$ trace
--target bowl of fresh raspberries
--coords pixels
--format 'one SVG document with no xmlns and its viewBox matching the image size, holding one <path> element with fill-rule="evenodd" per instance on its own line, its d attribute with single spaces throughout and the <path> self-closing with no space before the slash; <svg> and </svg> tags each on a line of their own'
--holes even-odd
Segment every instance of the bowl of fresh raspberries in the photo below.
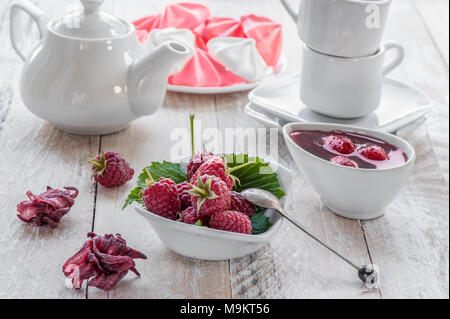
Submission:
<svg viewBox="0 0 450 319">
<path fill-rule="evenodd" d="M 269 242 L 280 228 L 282 219 L 277 212 L 257 207 L 245 199 L 240 193 L 247 188 L 261 188 L 271 192 L 280 198 L 284 197 L 292 179 L 292 175 L 288 169 L 257 157 L 251 157 L 246 154 L 234 154 L 220 155 L 204 152 L 188 158 L 178 160 L 174 163 L 165 161 L 161 163 L 155 162 L 144 168 L 138 179 L 136 188 L 131 191 L 124 207 L 134 203 L 136 211 L 148 221 L 166 247 L 182 255 L 203 260 L 224 260 L 238 258 L 254 252 Z"/>
<path fill-rule="evenodd" d="M 275 163 L 256 157 L 251 157 L 247 154 L 214 154 L 205 150 L 201 153 L 195 153 L 194 138 L 194 115 L 190 115 L 190 121 L 192 156 L 172 162 L 154 162 L 144 168 L 138 178 L 136 187 L 130 191 L 123 208 L 133 204 L 136 211 L 148 221 L 164 244 L 170 249 L 182 255 L 205 260 L 224 260 L 238 258 L 254 252 L 267 243 L 280 228 L 282 220 L 277 212 L 253 205 L 242 196 L 241 192 L 246 189 L 253 188 L 263 189 L 282 199 L 292 181 L 292 175 L 289 170 Z"/>
</svg>

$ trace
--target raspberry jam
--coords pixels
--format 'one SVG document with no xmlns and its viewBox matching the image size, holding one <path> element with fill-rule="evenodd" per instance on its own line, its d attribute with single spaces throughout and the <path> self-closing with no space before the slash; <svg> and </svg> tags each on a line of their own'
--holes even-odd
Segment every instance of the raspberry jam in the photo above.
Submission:
<svg viewBox="0 0 450 319">
<path fill-rule="evenodd" d="M 366 169 L 381 169 L 397 167 L 408 161 L 408 156 L 402 149 L 377 138 L 362 134 L 353 132 L 336 131 L 328 132 L 316 130 L 297 130 L 289 134 L 293 141 L 299 146 L 310 153 L 323 159 L 344 166 L 361 168 Z"/>
</svg>

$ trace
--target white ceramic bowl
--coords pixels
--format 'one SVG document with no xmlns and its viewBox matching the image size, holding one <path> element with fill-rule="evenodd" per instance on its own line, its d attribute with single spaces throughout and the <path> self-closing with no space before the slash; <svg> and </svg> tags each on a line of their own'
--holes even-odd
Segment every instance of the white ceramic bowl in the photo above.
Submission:
<svg viewBox="0 0 450 319">
<path fill-rule="evenodd" d="M 413 147 L 406 141 L 396 136 L 383 132 L 351 126 L 332 124 L 290 123 L 283 128 L 284 137 L 290 152 L 303 175 L 319 194 L 327 207 L 338 215 L 353 219 L 373 219 L 382 215 L 385 208 L 393 201 L 408 178 L 412 170 L 416 157 Z M 291 139 L 290 133 L 296 130 L 311 130 L 332 131 L 336 130 L 356 132 L 379 138 L 395 146 L 402 148 L 408 157 L 408 161 L 398 167 L 386 169 L 365 169 L 345 167 L 320 158 L 301 148 Z"/>
<path fill-rule="evenodd" d="M 205 260 L 218 261 L 242 257 L 256 251 L 268 243 L 271 239 L 280 229 L 283 219 L 278 213 L 272 210 L 266 210 L 265 214 L 269 217 L 273 226 L 265 233 L 258 235 L 248 235 L 222 231 L 208 228 L 195 226 L 182 223 L 163 218 L 146 210 L 140 206 L 136 206 L 135 210 L 149 222 L 165 246 L 177 253 L 185 256 Z M 287 193 L 292 181 L 292 174 L 288 169 L 270 162 L 271 168 L 276 169 L 281 186 Z"/>
</svg>

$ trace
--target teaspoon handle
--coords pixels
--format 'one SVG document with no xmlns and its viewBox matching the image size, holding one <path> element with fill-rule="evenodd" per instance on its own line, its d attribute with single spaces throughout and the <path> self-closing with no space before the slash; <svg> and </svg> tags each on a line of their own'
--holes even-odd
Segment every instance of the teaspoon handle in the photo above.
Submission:
<svg viewBox="0 0 450 319">
<path fill-rule="evenodd" d="M 314 235 L 302 225 L 294 219 L 287 214 L 284 210 L 280 209 L 279 212 L 281 215 L 309 236 L 326 248 L 342 259 L 357 270 L 360 270 L 361 267 L 358 266 L 350 260 L 339 253 Z"/>
</svg>

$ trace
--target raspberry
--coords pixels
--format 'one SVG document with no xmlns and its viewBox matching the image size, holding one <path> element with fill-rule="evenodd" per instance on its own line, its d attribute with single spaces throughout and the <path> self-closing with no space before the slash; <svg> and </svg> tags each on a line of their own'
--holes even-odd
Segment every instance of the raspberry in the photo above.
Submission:
<svg viewBox="0 0 450 319">
<path fill-rule="evenodd" d="M 382 147 L 378 146 L 371 146 L 361 149 L 359 152 L 365 157 L 371 160 L 377 161 L 381 161 L 388 160 L 389 158 L 385 151 Z"/>
<path fill-rule="evenodd" d="M 177 188 L 177 184 L 171 180 L 166 178 L 161 178 L 156 182 L 153 181 L 149 172 L 146 173 L 150 176 L 150 181 L 146 182 L 150 185 L 143 191 L 143 200 L 147 210 L 155 214 L 168 219 L 176 220 L 177 216 L 180 211 L 181 204 Z"/>
<path fill-rule="evenodd" d="M 187 176 L 190 181 L 194 175 L 202 164 L 203 164 L 207 161 L 212 157 L 215 155 L 209 152 L 205 152 L 203 153 L 194 155 L 190 161 L 187 167 Z"/>
<path fill-rule="evenodd" d="M 232 191 L 231 193 L 230 191 L 231 199 L 230 210 L 232 211 L 236 211 L 244 214 L 250 218 L 255 214 L 255 209 L 254 205 L 244 198 L 244 196 L 237 192 Z"/>
<path fill-rule="evenodd" d="M 202 164 L 198 170 L 191 179 L 191 184 L 198 180 L 198 175 L 207 175 L 214 176 L 219 178 L 226 183 L 230 190 L 235 186 L 235 180 L 239 181 L 235 176 L 231 175 L 231 173 L 247 166 L 251 164 L 251 161 L 238 166 L 232 168 L 228 168 L 226 161 L 220 157 L 214 156 L 207 161 L 203 164 Z"/>
<path fill-rule="evenodd" d="M 339 153 L 344 154 L 350 154 L 354 152 L 355 151 L 355 147 L 353 143 L 349 138 L 342 136 L 331 135 L 325 138 L 324 139 L 324 144 Z"/>
<path fill-rule="evenodd" d="M 185 223 L 193 225 L 195 224 L 200 220 L 202 224 L 202 226 L 208 226 L 209 222 L 209 218 L 204 216 L 200 217 L 199 215 L 198 217 L 197 211 L 194 207 L 190 207 L 185 210 L 181 213 L 182 221 Z"/>
<path fill-rule="evenodd" d="M 207 161 L 199 167 L 197 171 L 191 179 L 191 183 L 197 181 L 199 175 L 207 175 L 214 176 L 219 178 L 226 183 L 229 189 L 232 189 L 234 185 L 234 181 L 232 177 L 227 173 L 227 169 L 225 161 L 221 158 L 214 156 Z"/>
<path fill-rule="evenodd" d="M 336 164 L 344 166 L 357 168 L 359 167 L 357 163 L 354 161 L 344 156 L 336 156 L 331 159 L 331 163 L 332 162 Z"/>
<path fill-rule="evenodd" d="M 224 211 L 229 209 L 231 198 L 229 189 L 225 182 L 214 176 L 205 175 L 198 178 L 197 182 L 193 184 L 193 189 L 191 192 L 191 201 L 194 208 L 196 206 L 199 216 L 210 216 L 215 213 Z"/>
<path fill-rule="evenodd" d="M 181 207 L 181 210 L 185 210 L 187 208 L 192 206 L 191 201 L 191 196 L 189 192 L 193 189 L 192 188 L 187 181 L 177 185 L 177 188 L 179 195 Z"/>
<path fill-rule="evenodd" d="M 189 207 L 182 212 L 181 217 L 181 218 L 184 223 L 191 224 L 195 224 L 200 218 L 197 214 L 197 212 L 195 208 L 193 207 Z"/>
<path fill-rule="evenodd" d="M 92 165 L 93 176 L 96 182 L 108 188 L 120 186 L 128 182 L 134 176 L 134 171 L 125 160 L 121 158 L 119 154 L 111 151 L 107 151 L 109 152 L 103 153 L 103 152 L 95 158 L 88 160 Z"/>
<path fill-rule="evenodd" d="M 209 225 L 210 228 L 226 231 L 239 233 L 246 234 L 252 234 L 252 225 L 249 217 L 242 213 L 234 211 L 226 211 L 224 212 L 219 212 L 212 215 Z"/>
<path fill-rule="evenodd" d="M 194 121 L 195 115 L 191 114 L 190 117 L 191 140 L 192 156 L 192 157 L 187 167 L 187 176 L 188 180 L 191 180 L 194 175 L 202 164 L 209 160 L 210 158 L 214 156 L 215 155 L 209 152 L 206 152 L 205 147 L 202 154 L 195 154 L 194 135 Z"/>
</svg>

